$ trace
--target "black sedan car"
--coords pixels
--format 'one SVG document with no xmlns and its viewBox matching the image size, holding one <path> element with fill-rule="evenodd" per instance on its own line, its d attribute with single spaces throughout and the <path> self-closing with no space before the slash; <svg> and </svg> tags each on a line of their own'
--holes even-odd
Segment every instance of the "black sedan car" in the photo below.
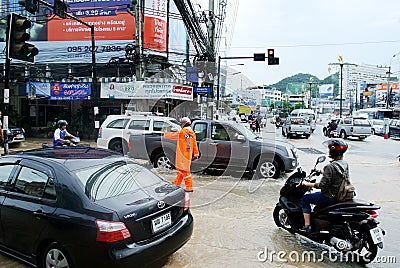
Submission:
<svg viewBox="0 0 400 268">
<path fill-rule="evenodd" d="M 0 251 L 17 258 L 29 264 L 39 267 L 136 267 L 150 264 L 173 253 L 181 247 L 190 239 L 193 229 L 193 218 L 189 211 L 188 194 L 182 189 L 164 180 L 147 169 L 114 152 L 90 147 L 71 147 L 67 148 L 45 148 L 12 154 L 0 158 Z"/>
</svg>

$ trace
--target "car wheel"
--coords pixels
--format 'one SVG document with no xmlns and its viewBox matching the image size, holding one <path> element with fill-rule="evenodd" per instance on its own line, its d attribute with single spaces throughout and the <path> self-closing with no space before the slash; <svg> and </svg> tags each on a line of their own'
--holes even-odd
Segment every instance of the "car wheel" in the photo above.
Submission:
<svg viewBox="0 0 400 268">
<path fill-rule="evenodd" d="M 52 243 L 44 250 L 43 259 L 43 267 L 48 268 L 69 268 L 73 267 L 72 263 L 66 251 L 60 246 L 56 243 Z"/>
<path fill-rule="evenodd" d="M 373 129 L 371 129 L 371 134 L 374 135 L 375 135 L 375 130 Z"/>
<path fill-rule="evenodd" d="M 125 154 L 128 150 L 128 146 L 122 140 L 118 139 L 116 140 L 112 140 L 109 145 L 109 149 L 116 152 L 123 154 Z"/>
<path fill-rule="evenodd" d="M 258 164 L 256 171 L 256 174 L 258 178 L 272 178 L 276 179 L 278 178 L 280 174 L 280 170 L 279 166 L 275 160 L 272 161 L 267 159 L 261 159 Z"/>
<path fill-rule="evenodd" d="M 340 138 L 345 139 L 347 138 L 347 136 L 344 130 L 343 129 L 340 133 Z"/>
<path fill-rule="evenodd" d="M 159 153 L 154 159 L 154 160 L 153 164 L 154 168 L 159 168 L 169 170 L 173 169 L 173 165 L 172 165 L 170 160 L 168 158 L 164 153 Z"/>
</svg>

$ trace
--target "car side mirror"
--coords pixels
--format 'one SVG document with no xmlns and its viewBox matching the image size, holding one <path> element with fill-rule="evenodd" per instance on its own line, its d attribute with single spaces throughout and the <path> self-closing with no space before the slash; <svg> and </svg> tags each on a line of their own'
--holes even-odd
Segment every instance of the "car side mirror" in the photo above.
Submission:
<svg viewBox="0 0 400 268">
<path fill-rule="evenodd" d="M 239 133 L 236 137 L 236 140 L 242 142 L 244 142 L 246 140 L 244 136 L 245 135 L 241 135 Z"/>
</svg>

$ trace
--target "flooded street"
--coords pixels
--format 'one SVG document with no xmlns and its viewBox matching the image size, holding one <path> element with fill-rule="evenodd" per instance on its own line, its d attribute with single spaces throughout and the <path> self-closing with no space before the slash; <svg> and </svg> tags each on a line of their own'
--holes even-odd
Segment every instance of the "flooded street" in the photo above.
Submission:
<svg viewBox="0 0 400 268">
<path fill-rule="evenodd" d="M 259 261 L 260 251 L 282 251 L 288 253 L 295 251 L 300 252 L 312 250 L 319 254 L 323 249 L 297 236 L 276 227 L 272 217 L 272 212 L 278 200 L 280 189 L 286 179 L 287 175 L 277 180 L 269 179 L 256 180 L 240 179 L 230 176 L 215 176 L 194 174 L 194 191 L 191 195 L 191 209 L 195 222 L 194 230 L 191 240 L 182 248 L 161 264 L 165 267 L 317 267 L 337 267 L 338 263 L 333 262 L 326 258 L 322 263 L 304 263 L 288 260 L 267 260 L 263 262 Z M 378 219 L 381 223 L 381 227 L 387 231 L 384 243 L 384 249 L 379 251 L 378 256 L 395 256 L 400 263 L 400 255 L 396 247 L 400 244 L 400 234 L 396 231 L 400 221 L 400 163 L 396 157 L 400 152 L 400 141 L 386 140 L 378 136 L 371 136 L 364 141 L 348 140 L 350 147 L 344 158 L 350 165 L 350 177 L 357 190 L 357 198 L 368 200 L 381 206 Z M 322 146 L 323 137 L 320 124 L 310 139 L 287 139 L 281 136 L 280 129 L 276 132 L 274 127 L 269 124 L 263 131 L 263 137 L 273 138 L 291 142 L 299 149 L 300 165 L 308 172 L 313 166 L 319 151 L 325 154 L 327 150 Z M 24 265 L 0 254 L 0 267 L 27 267 Z M 371 263 L 366 267 L 397 267 L 396 264 Z M 176 175 L 174 171 L 161 172 L 165 178 L 172 181 Z M 359 267 L 354 264 L 339 263 L 345 267 Z M 323 168 L 327 161 L 317 167 Z M 309 148 L 316 149 L 310 152 Z"/>
</svg>

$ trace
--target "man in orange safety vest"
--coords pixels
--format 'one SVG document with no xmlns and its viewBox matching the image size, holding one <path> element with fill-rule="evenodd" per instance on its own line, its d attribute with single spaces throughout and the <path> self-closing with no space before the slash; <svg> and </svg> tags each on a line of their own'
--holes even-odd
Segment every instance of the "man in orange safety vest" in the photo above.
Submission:
<svg viewBox="0 0 400 268">
<path fill-rule="evenodd" d="M 164 133 L 164 137 L 173 140 L 177 140 L 176 155 L 175 166 L 177 170 L 177 176 L 173 183 L 176 185 L 180 186 L 183 179 L 185 183 L 185 190 L 188 192 L 193 192 L 193 187 L 192 176 L 190 171 L 191 161 L 199 158 L 199 152 L 198 147 L 196 141 L 196 137 L 195 132 L 190 128 L 191 121 L 188 117 L 184 117 L 181 119 L 181 123 L 182 129 L 178 132 L 168 132 Z"/>
</svg>

